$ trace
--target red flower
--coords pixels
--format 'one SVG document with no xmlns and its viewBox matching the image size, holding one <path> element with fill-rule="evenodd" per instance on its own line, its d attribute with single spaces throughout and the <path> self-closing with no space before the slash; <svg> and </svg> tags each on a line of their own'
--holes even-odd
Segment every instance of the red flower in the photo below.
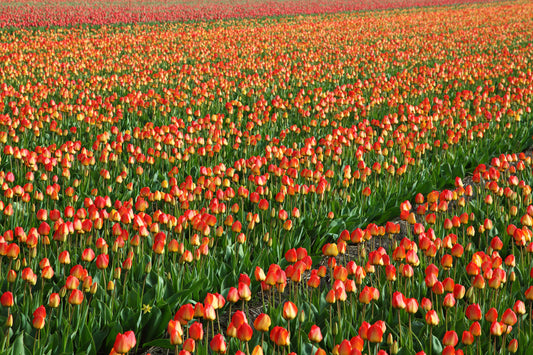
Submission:
<svg viewBox="0 0 533 355">
<path fill-rule="evenodd" d="M 319 327 L 315 325 L 312 325 L 311 329 L 308 335 L 309 340 L 315 343 L 319 343 L 323 338 L 321 331 Z"/>
<path fill-rule="evenodd" d="M 98 269 L 105 269 L 108 267 L 109 263 L 109 256 L 106 254 L 99 254 L 96 259 L 96 265 Z"/>
<path fill-rule="evenodd" d="M 221 354 L 225 354 L 227 350 L 227 346 L 223 336 L 221 335 L 223 334 L 216 334 L 210 342 L 210 348 L 216 353 Z"/>
<path fill-rule="evenodd" d="M 283 318 L 287 319 L 285 320 L 290 320 L 296 318 L 297 314 L 298 314 L 298 310 L 295 304 L 289 301 L 286 301 L 283 307 Z"/>
<path fill-rule="evenodd" d="M 476 321 L 481 320 L 482 316 L 482 312 L 480 306 L 477 304 L 470 304 L 466 309 L 465 314 L 467 318 L 471 321 Z"/>
<path fill-rule="evenodd" d="M 68 301 L 70 304 L 77 305 L 81 304 L 83 302 L 84 296 L 82 291 L 77 289 L 73 289 L 71 292 L 70 296 Z"/>
<path fill-rule="evenodd" d="M 438 315 L 435 310 L 429 310 L 425 317 L 426 321 L 426 323 L 430 325 L 434 325 L 434 326 L 439 324 L 439 319 Z"/>
<path fill-rule="evenodd" d="M 0 303 L 5 307 L 12 307 L 14 304 L 14 300 L 12 292 L 8 291 L 5 291 L 0 298 Z"/>
<path fill-rule="evenodd" d="M 462 343 L 466 345 L 470 345 L 473 344 L 474 340 L 474 338 L 473 334 L 469 331 L 464 330 L 462 334 L 462 340 L 461 338 Z"/>
<path fill-rule="evenodd" d="M 502 317 L 502 322 L 507 325 L 509 326 L 513 326 L 517 321 L 517 317 L 514 311 L 508 308 L 503 314 Z"/>
<path fill-rule="evenodd" d="M 242 323 L 237 330 L 237 338 L 242 341 L 247 342 L 252 338 L 253 332 L 252 328 L 246 323 Z"/>
<path fill-rule="evenodd" d="M 396 309 L 405 309 L 406 307 L 405 300 L 405 296 L 401 293 L 397 291 L 395 292 L 394 293 L 392 299 L 392 306 Z"/>
<path fill-rule="evenodd" d="M 194 322 L 194 323 L 190 325 L 189 330 L 189 336 L 193 339 L 197 341 L 203 339 L 204 332 L 203 329 L 202 324 L 198 322 Z"/>
<path fill-rule="evenodd" d="M 123 334 L 119 333 L 116 338 L 113 349 L 118 353 L 120 354 L 124 354 L 129 352 L 136 344 L 136 339 L 133 331 L 128 331 Z"/>
<path fill-rule="evenodd" d="M 383 331 L 380 325 L 376 323 L 375 323 L 368 329 L 367 336 L 369 342 L 374 343 L 378 343 L 382 342 L 383 338 Z"/>
<path fill-rule="evenodd" d="M 266 314 L 264 313 L 260 313 L 257 317 L 254 322 L 254 327 L 257 331 L 266 332 L 268 331 L 271 325 L 271 321 L 270 317 Z"/>
<path fill-rule="evenodd" d="M 456 332 L 454 331 L 447 331 L 444 336 L 443 339 L 442 345 L 455 347 L 457 345 L 458 341 L 458 336 Z"/>
</svg>

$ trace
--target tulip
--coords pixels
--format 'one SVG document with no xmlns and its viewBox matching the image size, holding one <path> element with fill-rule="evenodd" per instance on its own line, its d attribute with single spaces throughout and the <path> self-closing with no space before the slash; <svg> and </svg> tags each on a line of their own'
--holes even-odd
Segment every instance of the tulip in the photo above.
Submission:
<svg viewBox="0 0 533 355">
<path fill-rule="evenodd" d="M 237 338 L 241 341 L 247 342 L 252 338 L 253 332 L 252 328 L 246 323 L 242 323 L 237 330 Z"/>
<path fill-rule="evenodd" d="M 227 299 L 229 302 L 234 303 L 238 302 L 240 299 L 238 289 L 234 287 L 231 287 L 228 292 Z"/>
<path fill-rule="evenodd" d="M 383 338 L 383 331 L 381 327 L 377 324 L 373 324 L 373 325 L 369 327 L 367 334 L 368 341 L 372 343 L 378 343 L 382 342 Z"/>
<path fill-rule="evenodd" d="M 169 333 L 170 337 L 170 341 L 171 345 L 179 345 L 183 343 L 182 337 L 183 333 L 181 325 L 178 320 L 170 320 L 167 327 L 167 332 Z"/>
<path fill-rule="evenodd" d="M 238 287 L 238 294 L 240 299 L 247 302 L 248 301 L 251 299 L 251 291 L 248 285 L 242 282 L 239 282 Z"/>
<path fill-rule="evenodd" d="M 315 325 L 312 325 L 311 329 L 308 335 L 309 340 L 315 343 L 319 343 L 323 338 L 321 331 L 319 327 Z"/>
<path fill-rule="evenodd" d="M 490 334 L 496 336 L 501 336 L 504 332 L 504 324 L 503 322 L 493 321 L 490 327 Z"/>
<path fill-rule="evenodd" d="M 516 353 L 518 349 L 518 340 L 516 339 L 512 339 L 509 343 L 507 347 L 507 350 L 511 353 Z"/>
<path fill-rule="evenodd" d="M 204 335 L 202 324 L 198 322 L 195 322 L 191 324 L 189 328 L 189 336 L 193 339 L 197 341 L 202 340 Z"/>
<path fill-rule="evenodd" d="M 455 347 L 457 345 L 458 341 L 458 337 L 456 332 L 454 331 L 447 331 L 444 336 L 442 343 L 444 344 L 442 345 Z"/>
<path fill-rule="evenodd" d="M 264 313 L 262 313 L 255 319 L 254 324 L 254 328 L 258 331 L 263 332 L 267 332 L 269 329 L 271 324 L 271 320 L 269 316 Z"/>
<path fill-rule="evenodd" d="M 498 314 L 496 309 L 494 308 L 490 308 L 485 315 L 485 319 L 489 322 L 496 322 L 498 317 Z"/>
<path fill-rule="evenodd" d="M 471 321 L 476 321 L 481 320 L 482 316 L 482 312 L 480 306 L 477 304 L 470 304 L 466 309 L 465 314 L 467 318 Z"/>
<path fill-rule="evenodd" d="M 469 329 L 470 333 L 472 333 L 473 336 L 478 337 L 481 335 L 481 326 L 479 322 L 476 321 L 472 323 Z"/>
<path fill-rule="evenodd" d="M 73 289 L 70 294 L 68 302 L 73 305 L 78 305 L 82 303 L 84 298 L 83 292 L 82 291 L 77 289 Z"/>
<path fill-rule="evenodd" d="M 106 254 L 99 254 L 96 258 L 96 265 L 98 269 L 102 270 L 107 268 L 109 264 L 109 256 Z"/>
<path fill-rule="evenodd" d="M 5 307 L 12 307 L 14 304 L 14 300 L 12 292 L 8 291 L 5 291 L 0 298 L 0 303 Z"/>
<path fill-rule="evenodd" d="M 38 316 L 34 316 L 32 323 L 33 327 L 38 330 L 44 328 L 45 322 L 45 317 Z"/>
<path fill-rule="evenodd" d="M 183 350 L 178 353 L 178 355 L 189 355 L 194 352 L 196 347 L 196 343 L 194 339 L 190 338 L 187 338 L 183 344 Z"/>
<path fill-rule="evenodd" d="M 60 297 L 58 293 L 52 293 L 49 298 L 49 304 L 48 302 L 49 307 L 53 308 L 57 308 L 59 306 L 60 302 Z"/>
<path fill-rule="evenodd" d="M 288 301 L 284 303 L 283 310 L 283 318 L 287 320 L 290 320 L 296 318 L 298 311 L 298 310 L 295 304 L 289 301 Z"/>
<path fill-rule="evenodd" d="M 194 315 L 194 309 L 192 305 L 190 304 L 185 304 L 179 308 L 174 317 L 174 320 L 178 320 L 181 324 L 182 325 L 186 325 L 189 321 L 193 319 Z"/>
<path fill-rule="evenodd" d="M 133 331 L 128 331 L 123 334 L 119 333 L 117 334 L 115 342 L 113 348 L 117 353 L 122 354 L 128 353 L 136 344 L 136 339 L 134 334 Z"/>
<path fill-rule="evenodd" d="M 503 313 L 502 318 L 502 322 L 507 325 L 509 326 L 513 326 L 517 321 L 517 317 L 514 311 L 510 309 L 508 309 Z"/>
<path fill-rule="evenodd" d="M 264 353 L 262 347 L 260 345 L 256 345 L 252 351 L 251 355 L 263 355 Z"/>
<path fill-rule="evenodd" d="M 467 330 L 463 331 L 461 340 L 463 344 L 468 345 L 469 345 L 473 344 L 474 340 L 474 337 L 470 331 L 465 331 Z"/>
</svg>

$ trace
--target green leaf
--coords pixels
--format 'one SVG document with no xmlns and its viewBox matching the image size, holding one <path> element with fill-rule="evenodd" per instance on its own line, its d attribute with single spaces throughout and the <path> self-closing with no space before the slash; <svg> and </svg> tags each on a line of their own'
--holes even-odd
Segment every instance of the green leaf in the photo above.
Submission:
<svg viewBox="0 0 533 355">
<path fill-rule="evenodd" d="M 169 339 L 157 339 L 143 344 L 143 347 L 157 347 L 169 349 L 174 349 L 174 346 L 170 344 L 170 343 Z"/>
<path fill-rule="evenodd" d="M 433 351 L 435 353 L 441 353 L 443 349 L 442 345 L 439 339 L 434 335 L 432 335 Z"/>
<path fill-rule="evenodd" d="M 13 343 L 12 350 L 10 354 L 17 355 L 26 354 L 26 350 L 24 346 L 24 332 L 22 332 L 15 340 Z"/>
</svg>

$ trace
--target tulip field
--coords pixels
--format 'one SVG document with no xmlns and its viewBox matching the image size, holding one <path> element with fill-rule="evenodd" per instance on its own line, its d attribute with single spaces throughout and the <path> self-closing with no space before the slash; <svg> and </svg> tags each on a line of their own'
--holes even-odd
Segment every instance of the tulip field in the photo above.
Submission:
<svg viewBox="0 0 533 355">
<path fill-rule="evenodd" d="M 127 1 L 7 0 L 0 5 L 0 354 L 255 354 L 348 355 L 359 354 L 533 354 L 533 4 L 529 1 L 392 0 L 388 1 L 263 0 L 217 1 L 139 0 Z"/>
</svg>

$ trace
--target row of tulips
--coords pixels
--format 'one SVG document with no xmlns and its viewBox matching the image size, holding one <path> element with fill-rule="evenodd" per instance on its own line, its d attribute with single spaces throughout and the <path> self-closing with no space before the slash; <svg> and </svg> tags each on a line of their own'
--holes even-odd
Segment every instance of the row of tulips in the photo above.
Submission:
<svg viewBox="0 0 533 355">
<path fill-rule="evenodd" d="M 162 1 L 158 2 L 143 0 L 113 0 L 109 1 L 99 0 L 79 1 L 45 0 L 41 1 L 31 0 L 22 3 L 16 0 L 5 0 L 0 5 L 0 28 L 47 26 L 76 26 L 81 24 L 106 25 L 122 23 L 191 21 L 272 16 L 331 13 L 347 11 L 362 11 L 419 6 L 451 5 L 480 2 L 480 0 L 448 0 L 444 2 L 432 0 L 414 0 L 406 1 L 390 0 L 378 3 L 369 1 L 355 3 L 347 0 L 337 0 L 333 1 L 315 0 L 304 2 L 292 0 L 278 1 L 256 0 L 242 0 L 235 2 L 219 2 L 211 0 L 183 1 Z"/>
<path fill-rule="evenodd" d="M 402 222 L 388 222 L 385 227 L 370 225 L 365 228 L 340 233 L 337 242 L 324 245 L 322 263 L 312 263 L 305 249 L 289 249 L 280 264 L 271 264 L 266 274 L 260 266 L 255 267 L 253 283 L 245 273 L 240 275 L 238 286 L 229 288 L 225 297 L 219 294 L 208 294 L 204 301 L 183 304 L 169 322 L 168 333 L 177 353 L 193 353 L 197 343 L 200 354 L 203 343 L 216 353 L 243 353 L 254 354 L 291 352 L 291 347 L 299 353 L 332 354 L 385 354 L 410 353 L 477 354 L 528 353 L 533 349 L 531 344 L 533 308 L 532 225 L 533 209 L 530 185 L 533 181 L 533 158 L 522 153 L 505 155 L 493 159 L 491 166 L 480 165 L 475 169 L 473 185 L 465 185 L 458 177 L 455 190 L 433 191 L 426 196 L 417 195 L 415 207 L 408 201 L 401 205 L 401 215 L 408 227 L 402 240 L 393 237 Z M 367 253 L 364 245 L 376 239 L 392 239 L 390 250 L 380 247 Z M 225 308 L 231 317 L 221 327 L 219 315 Z M 270 342 L 264 340 L 264 334 L 270 334 Z M 354 255 L 349 249 L 357 249 L 360 253 Z"/>
<path fill-rule="evenodd" d="M 385 223 L 406 197 L 413 197 L 417 208 L 402 202 L 400 216 L 414 226 L 407 239 L 426 231 L 419 219 L 434 227 L 420 243 L 428 258 L 443 257 L 445 269 L 454 269 L 455 255 L 440 256 L 439 225 L 458 227 L 463 250 L 480 214 L 504 216 L 496 194 L 487 199 L 487 207 L 443 220 L 449 204 L 463 204 L 476 193 L 471 186 L 455 191 L 433 192 L 496 152 L 527 145 L 531 134 L 531 58 L 529 38 L 533 8 L 529 3 L 506 4 L 359 14 L 200 23 L 4 31 L 0 35 L 8 45 L 2 48 L 4 81 L 0 85 L 0 185 L 3 191 L 0 200 L 0 291 L 14 300 L 1 315 L 7 320 L 2 347 L 18 353 L 34 348 L 42 352 L 95 352 L 113 347 L 117 353 L 135 346 L 170 345 L 162 334 L 175 328 L 173 342 L 186 341 L 187 324 L 166 328 L 178 304 L 204 297 L 206 290 L 218 290 L 244 307 L 261 288 L 261 305 L 279 327 L 271 337 L 276 346 L 288 345 L 286 339 L 310 327 L 311 315 L 323 309 L 327 326 L 332 329 L 319 346 L 330 350 L 350 331 L 342 319 L 333 320 L 333 314 L 358 309 L 335 301 L 359 288 L 369 271 L 361 259 L 351 260 L 345 256 L 349 242 L 360 244 L 374 236 L 399 234 L 399 224 Z M 386 290 L 365 283 L 363 315 L 372 314 L 371 324 L 386 333 L 392 321 L 375 318 Z M 215 348 L 227 348 L 217 312 L 221 300 L 207 312 Z M 270 312 L 288 299 L 304 314 L 289 325 Z M 412 243 L 402 243 L 407 264 L 394 266 L 405 275 L 414 275 L 419 256 Z M 351 282 L 324 293 L 324 284 L 334 280 L 333 270 L 338 265 L 355 272 Z M 237 282 L 240 274 L 272 265 L 262 283 Z M 514 177 L 503 196 L 529 196 L 531 189 Z M 498 180 L 500 166 L 475 173 L 474 180 Z M 406 276 L 400 292 L 419 302 L 423 296 L 406 293 L 415 282 Z M 313 272 L 320 252 L 338 257 Z M 515 239 L 527 241 L 528 234 L 522 230 L 501 240 L 505 246 Z M 377 266 L 388 251 L 381 249 L 371 257 Z M 513 169 L 522 171 L 531 164 L 521 157 Z M 437 26 L 426 18 L 428 11 L 443 21 Z M 488 236 L 472 246 L 485 251 Z M 478 38 L 478 47 L 466 44 L 474 32 Z M 299 352 L 310 352 L 313 345 L 299 344 Z M 372 220 L 377 224 L 345 233 Z M 504 8 L 510 11 L 506 18 L 494 16 Z M 505 159 L 499 165 L 514 165 L 514 159 Z M 200 349 L 195 338 L 186 347 Z M 482 227 L 494 231 L 492 220 Z M 235 321 L 236 332 L 246 322 Z M 460 60 L 445 55 L 452 50 Z M 250 325 L 241 331 L 248 338 Z M 345 243 L 331 243 L 340 236 Z M 458 244 L 452 236 L 445 243 Z"/>
</svg>

